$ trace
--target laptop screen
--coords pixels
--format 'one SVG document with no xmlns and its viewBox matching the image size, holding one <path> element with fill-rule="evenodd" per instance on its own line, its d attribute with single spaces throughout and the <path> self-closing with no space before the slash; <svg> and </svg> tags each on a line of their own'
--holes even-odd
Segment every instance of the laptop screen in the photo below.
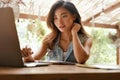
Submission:
<svg viewBox="0 0 120 80">
<path fill-rule="evenodd" d="M 12 8 L 8 7 L 4 8 L 0 8 L 0 66 L 12 66 L 19 67 L 24 66 L 22 59 L 22 57 L 20 52 L 20 48 L 17 32 L 14 18 L 14 14 Z"/>
</svg>

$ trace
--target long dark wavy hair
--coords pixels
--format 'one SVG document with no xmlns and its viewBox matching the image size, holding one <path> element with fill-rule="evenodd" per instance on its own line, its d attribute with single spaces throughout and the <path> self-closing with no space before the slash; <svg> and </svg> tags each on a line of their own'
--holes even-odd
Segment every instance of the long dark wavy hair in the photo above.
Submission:
<svg viewBox="0 0 120 80">
<path fill-rule="evenodd" d="M 57 28 L 54 23 L 54 16 L 55 12 L 58 8 L 62 7 L 69 11 L 71 14 L 75 15 L 76 19 L 75 18 L 74 22 L 80 24 L 81 25 L 81 29 L 77 32 L 80 33 L 86 33 L 82 25 L 81 21 L 81 17 L 78 11 L 72 2 L 61 0 L 59 0 L 53 4 L 48 14 L 47 19 L 47 24 L 48 28 L 52 29 L 50 30 L 56 32 L 57 35 L 61 34 L 60 33 L 60 32 Z M 57 38 L 57 36 L 56 37 L 53 41 L 54 41 L 54 43 Z"/>
</svg>

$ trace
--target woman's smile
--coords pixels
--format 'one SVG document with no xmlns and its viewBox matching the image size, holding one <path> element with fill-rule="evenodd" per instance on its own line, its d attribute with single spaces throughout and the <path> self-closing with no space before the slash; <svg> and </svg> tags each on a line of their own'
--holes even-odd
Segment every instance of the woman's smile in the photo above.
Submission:
<svg viewBox="0 0 120 80">
<path fill-rule="evenodd" d="M 60 29 L 65 28 L 65 25 L 61 25 L 63 26 L 59 26 Z"/>
</svg>

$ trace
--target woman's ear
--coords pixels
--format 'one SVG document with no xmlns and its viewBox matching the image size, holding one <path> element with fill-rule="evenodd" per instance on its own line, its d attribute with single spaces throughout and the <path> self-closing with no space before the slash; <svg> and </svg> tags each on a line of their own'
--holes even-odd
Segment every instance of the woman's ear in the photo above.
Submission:
<svg viewBox="0 0 120 80">
<path fill-rule="evenodd" d="M 76 14 L 73 15 L 73 19 L 75 22 L 76 18 Z"/>
</svg>

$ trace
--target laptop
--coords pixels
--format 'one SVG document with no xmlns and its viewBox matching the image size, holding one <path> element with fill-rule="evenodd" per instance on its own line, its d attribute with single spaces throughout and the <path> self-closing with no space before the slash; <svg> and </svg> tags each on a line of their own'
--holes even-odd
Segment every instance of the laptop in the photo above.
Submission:
<svg viewBox="0 0 120 80">
<path fill-rule="evenodd" d="M 14 18 L 14 14 L 12 8 L 8 7 L 4 8 L 0 8 L 0 66 L 16 67 L 22 67 L 29 66 L 27 67 L 36 66 L 42 66 L 49 65 L 49 63 L 40 63 L 36 62 L 30 63 L 24 63 L 22 59 L 22 55 L 21 54 L 19 41 L 17 32 Z"/>
</svg>

